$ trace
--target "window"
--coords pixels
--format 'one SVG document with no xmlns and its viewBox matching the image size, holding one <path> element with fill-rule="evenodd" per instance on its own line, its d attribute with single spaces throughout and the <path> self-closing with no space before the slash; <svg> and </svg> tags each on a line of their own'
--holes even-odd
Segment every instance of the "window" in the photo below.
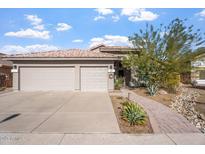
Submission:
<svg viewBox="0 0 205 154">
<path fill-rule="evenodd" d="M 199 79 L 205 79 L 205 70 L 201 70 L 199 73 Z"/>
</svg>

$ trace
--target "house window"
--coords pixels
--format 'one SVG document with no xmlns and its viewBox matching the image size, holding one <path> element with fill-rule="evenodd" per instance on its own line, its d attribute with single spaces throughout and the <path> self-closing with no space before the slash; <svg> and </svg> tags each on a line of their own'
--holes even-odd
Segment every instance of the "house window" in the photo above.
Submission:
<svg viewBox="0 0 205 154">
<path fill-rule="evenodd" d="M 205 70 L 201 70 L 199 73 L 199 79 L 205 79 Z"/>
</svg>

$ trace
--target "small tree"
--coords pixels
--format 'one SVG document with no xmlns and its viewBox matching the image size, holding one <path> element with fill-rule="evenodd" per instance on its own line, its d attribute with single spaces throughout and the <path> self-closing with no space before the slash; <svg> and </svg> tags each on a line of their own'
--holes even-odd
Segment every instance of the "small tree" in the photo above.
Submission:
<svg viewBox="0 0 205 154">
<path fill-rule="evenodd" d="M 168 26 L 159 25 L 161 26 L 159 28 L 155 28 L 151 25 L 146 25 L 146 30 L 140 30 L 139 33 L 135 34 L 129 38 L 135 48 L 139 49 L 139 54 L 135 55 L 131 53 L 126 57 L 124 58 L 123 63 L 124 66 L 133 69 L 137 72 L 136 76 L 137 76 L 139 80 L 143 80 L 147 86 L 153 86 L 154 85 L 158 87 L 161 86 L 167 87 L 170 90 L 175 90 L 178 85 L 179 85 L 180 79 L 179 77 L 180 73 L 184 72 L 191 69 L 191 67 L 188 62 L 192 60 L 193 56 L 192 52 L 194 48 L 201 46 L 205 42 L 201 36 L 200 29 L 195 32 L 193 30 L 193 25 L 188 27 L 184 25 L 186 20 L 182 20 L 178 19 L 174 19 Z"/>
</svg>

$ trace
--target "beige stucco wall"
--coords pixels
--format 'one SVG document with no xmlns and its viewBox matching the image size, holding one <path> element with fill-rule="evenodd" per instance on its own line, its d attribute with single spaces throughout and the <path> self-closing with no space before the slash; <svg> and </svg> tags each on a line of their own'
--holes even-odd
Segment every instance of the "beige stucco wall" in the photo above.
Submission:
<svg viewBox="0 0 205 154">
<path fill-rule="evenodd" d="M 19 90 L 19 77 L 20 67 L 25 67 L 45 66 L 43 67 L 50 66 L 64 66 L 62 67 L 70 66 L 74 66 L 75 68 L 75 90 L 80 91 L 80 67 L 83 66 L 105 66 L 109 68 L 111 65 L 113 69 L 114 67 L 114 61 L 110 60 L 89 60 L 79 61 L 81 60 L 75 61 L 66 61 L 60 60 L 62 61 L 13 61 L 13 65 L 16 65 L 17 67 L 18 72 L 13 73 L 13 89 L 15 90 Z M 114 73 L 109 73 L 108 71 L 108 90 L 110 91 L 114 90 Z M 109 78 L 109 74 L 113 74 L 113 78 L 111 79 Z"/>
<path fill-rule="evenodd" d="M 13 73 L 13 88 L 14 90 L 18 90 L 18 73 Z"/>
<path fill-rule="evenodd" d="M 196 67 L 192 69 L 191 74 L 191 80 L 193 81 L 201 79 L 200 78 L 200 72 L 201 70 L 205 70 L 205 67 Z"/>
<path fill-rule="evenodd" d="M 191 73 L 191 77 L 192 83 L 194 80 L 198 80 L 200 75 L 200 71 L 203 70 L 205 70 L 205 66 L 204 64 L 204 66 L 193 67 Z M 204 54 L 203 57 L 202 55 L 200 59 L 199 57 L 196 61 L 199 61 L 203 62 L 205 64 L 205 56 Z M 195 61 L 191 62 L 194 63 Z"/>
</svg>

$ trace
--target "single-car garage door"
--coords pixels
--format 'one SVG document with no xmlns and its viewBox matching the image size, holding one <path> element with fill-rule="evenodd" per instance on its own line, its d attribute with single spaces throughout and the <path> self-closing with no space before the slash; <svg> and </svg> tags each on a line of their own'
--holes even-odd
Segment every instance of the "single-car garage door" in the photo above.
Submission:
<svg viewBox="0 0 205 154">
<path fill-rule="evenodd" d="M 21 67 L 20 70 L 20 90 L 30 91 L 41 90 L 74 90 L 74 77 L 75 79 L 74 67 Z"/>
<path fill-rule="evenodd" d="M 108 68 L 106 67 L 81 67 L 81 91 L 107 91 L 108 89 Z"/>
</svg>

